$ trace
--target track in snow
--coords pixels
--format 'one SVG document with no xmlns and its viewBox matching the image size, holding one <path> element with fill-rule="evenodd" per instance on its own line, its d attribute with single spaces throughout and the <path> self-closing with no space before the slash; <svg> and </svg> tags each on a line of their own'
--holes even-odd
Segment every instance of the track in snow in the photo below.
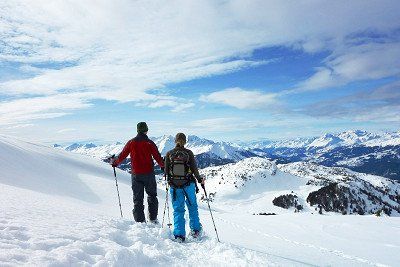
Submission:
<svg viewBox="0 0 400 267">
<path fill-rule="evenodd" d="M 268 238 L 272 238 L 292 244 L 299 246 L 305 247 L 318 250 L 323 253 L 329 253 L 343 258 L 347 260 L 356 261 L 362 264 L 367 264 L 373 266 L 378 266 L 380 267 L 389 266 L 384 264 L 380 263 L 373 262 L 359 257 L 358 256 L 350 255 L 338 250 L 333 250 L 311 244 L 296 241 L 288 239 L 284 237 L 279 236 L 262 232 L 261 231 L 252 229 L 236 223 L 230 221 L 219 217 L 215 217 L 216 219 L 221 221 L 234 227 L 248 232 L 254 233 L 260 236 Z M 290 259 L 293 260 L 295 259 Z"/>
</svg>

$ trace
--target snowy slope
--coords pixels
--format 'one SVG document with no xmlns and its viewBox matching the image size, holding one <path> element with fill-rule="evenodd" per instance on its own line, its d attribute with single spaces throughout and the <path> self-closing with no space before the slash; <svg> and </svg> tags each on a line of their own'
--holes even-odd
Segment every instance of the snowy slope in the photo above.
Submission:
<svg viewBox="0 0 400 267">
<path fill-rule="evenodd" d="M 70 153 L 60 150 L 1 136 L 0 141 L 0 232 L 0 266 L 156 266 L 176 265 L 223 266 L 327 266 L 395 266 L 399 262 L 400 234 L 398 230 L 399 218 L 394 217 L 317 215 L 306 212 L 298 213 L 288 212 L 275 216 L 261 216 L 251 215 L 252 206 L 262 205 L 262 200 L 257 200 L 256 195 L 261 194 L 263 189 L 287 191 L 299 177 L 278 171 L 272 176 L 290 179 L 272 183 L 255 184 L 254 193 L 239 194 L 228 192 L 220 199 L 216 196 L 212 204 L 214 216 L 222 243 L 217 243 L 214 237 L 214 231 L 206 204 L 200 200 L 200 217 L 207 236 L 202 242 L 175 243 L 168 239 L 168 231 L 144 224 L 132 223 L 131 217 L 132 199 L 129 174 L 118 170 L 119 186 L 125 219 L 120 219 L 114 180 L 110 166 L 93 158 Z M 265 170 L 267 179 L 275 171 L 275 165 L 269 162 L 257 162 L 251 163 Z M 159 187 L 160 215 L 164 201 L 164 186 Z M 213 191 L 213 178 L 206 187 Z M 261 172 L 255 170 L 254 175 Z"/>
<path fill-rule="evenodd" d="M 236 163 L 222 166 L 205 168 L 202 172 L 208 179 L 209 190 L 216 201 L 232 202 L 237 200 L 249 202 L 249 197 L 253 205 L 247 211 L 252 213 L 274 212 L 278 213 L 287 212 L 283 208 L 278 208 L 279 204 L 273 204 L 273 201 L 284 202 L 291 197 L 297 205 L 283 206 L 292 210 L 313 211 L 320 205 L 324 211 L 340 212 L 344 214 L 373 214 L 379 211 L 385 212 L 389 215 L 400 216 L 400 183 L 382 177 L 354 172 L 344 168 L 334 167 L 327 167 L 311 163 L 299 162 L 275 166 L 273 162 L 263 158 L 249 158 Z"/>
<path fill-rule="evenodd" d="M 178 244 L 168 239 L 166 233 L 142 224 L 132 224 L 130 217 L 131 200 L 130 177 L 124 172 L 118 172 L 123 211 L 127 219 L 118 219 L 119 213 L 112 169 L 107 165 L 87 157 L 74 155 L 62 151 L 0 136 L 0 166 L 3 171 L 0 175 L 0 210 L 0 266 L 28 264 L 38 266 L 53 265 L 64 266 L 90 265 L 107 266 L 157 265 L 175 264 L 180 265 L 192 264 L 219 265 L 229 262 L 240 265 L 252 263 L 258 265 L 270 262 L 267 256 L 260 253 L 226 244 L 218 244 L 213 238 L 207 238 L 201 243 Z"/>
<path fill-rule="evenodd" d="M 89 156 L 100 159 L 104 159 L 110 156 L 111 155 L 117 154 L 118 155 L 122 150 L 124 146 L 124 144 L 118 142 L 114 144 L 98 145 L 96 145 L 92 143 L 87 143 L 89 144 L 84 143 L 82 144 L 78 143 L 74 143 L 70 145 L 66 146 L 54 145 L 54 147 L 66 150 L 67 151 Z"/>
</svg>

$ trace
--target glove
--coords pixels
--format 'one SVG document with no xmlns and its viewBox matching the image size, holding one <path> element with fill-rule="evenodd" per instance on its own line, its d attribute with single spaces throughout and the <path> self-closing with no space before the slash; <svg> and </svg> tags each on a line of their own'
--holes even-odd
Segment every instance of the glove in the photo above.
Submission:
<svg viewBox="0 0 400 267">
<path fill-rule="evenodd" d="M 110 165 L 111 163 L 112 167 L 117 167 L 118 166 L 117 162 L 117 158 L 111 158 L 110 161 Z"/>
<path fill-rule="evenodd" d="M 202 177 L 201 178 L 198 182 L 203 186 L 205 183 L 205 179 L 206 178 Z"/>
</svg>

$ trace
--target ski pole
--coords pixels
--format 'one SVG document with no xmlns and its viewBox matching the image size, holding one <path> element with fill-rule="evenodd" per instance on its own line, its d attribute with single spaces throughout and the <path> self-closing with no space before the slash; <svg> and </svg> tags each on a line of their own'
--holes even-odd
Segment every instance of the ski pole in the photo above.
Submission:
<svg viewBox="0 0 400 267">
<path fill-rule="evenodd" d="M 168 222 L 167 226 L 170 228 L 172 224 L 171 225 L 169 213 L 168 195 L 168 182 L 166 181 L 166 193 L 164 209 L 163 214 L 162 224 L 162 228 L 163 228 L 165 217 L 165 213 L 167 209 L 168 215 L 167 213 L 168 218 Z M 166 174 L 164 174 L 164 175 L 165 181 L 166 179 Z"/>
<path fill-rule="evenodd" d="M 166 208 L 167 204 L 168 192 L 168 185 L 166 185 L 166 194 L 164 208 L 163 212 L 162 227 L 163 228 L 165 217 Z"/>
<path fill-rule="evenodd" d="M 168 224 L 167 224 L 170 229 L 172 225 L 171 223 L 170 214 L 170 210 L 168 201 L 167 199 L 167 210 Z M 168 199 L 168 197 L 166 198 Z"/>
<path fill-rule="evenodd" d="M 205 186 L 202 182 L 201 187 L 203 188 L 206 198 L 208 206 L 212 220 L 216 234 L 218 242 L 220 242 L 220 241 L 217 230 L 213 216 L 212 211 L 210 206 L 208 197 L 205 187 Z"/>
<path fill-rule="evenodd" d="M 121 218 L 123 218 L 122 209 L 120 198 L 119 189 L 117 180 L 116 169 L 117 168 L 113 167 L 114 174 L 116 185 L 118 197 L 119 204 L 120 210 Z M 108 158 L 110 160 L 115 158 L 115 155 L 112 155 L 112 156 Z"/>
<path fill-rule="evenodd" d="M 115 180 L 116 181 L 116 185 L 118 197 L 119 204 L 120 210 L 121 218 L 123 218 L 122 209 L 120 198 L 119 189 L 117 180 L 116 171 L 115 167 L 113 167 Z"/>
</svg>

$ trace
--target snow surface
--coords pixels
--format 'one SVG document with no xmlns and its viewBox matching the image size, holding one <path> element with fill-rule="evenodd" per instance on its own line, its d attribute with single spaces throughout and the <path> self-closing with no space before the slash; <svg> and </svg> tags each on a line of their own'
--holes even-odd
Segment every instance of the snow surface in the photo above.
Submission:
<svg viewBox="0 0 400 267">
<path fill-rule="evenodd" d="M 321 215 L 306 213 L 285 213 L 275 216 L 257 216 L 246 212 L 256 203 L 254 197 L 266 186 L 265 190 L 278 190 L 285 188 L 285 184 L 260 184 L 244 193 L 228 194 L 219 203 L 217 198 L 211 203 L 222 243 L 217 243 L 206 203 L 200 202 L 200 216 L 206 235 L 202 241 L 197 242 L 177 243 L 170 240 L 168 230 L 147 224 L 133 223 L 131 218 L 132 198 L 129 175 L 121 170 L 117 172 L 122 205 L 125 218 L 120 220 L 114 179 L 111 168 L 107 164 L 92 158 L 18 140 L 0 135 L 0 227 L 0 266 L 133 266 L 154 265 L 245 266 L 313 266 L 317 265 L 352 266 L 396 266 L 400 260 L 400 218 L 393 217 Z M 164 186 L 159 184 L 160 216 L 161 220 L 165 191 Z M 270 164 L 265 169 L 273 171 L 274 165 Z M 276 176 L 285 175 L 278 170 Z M 225 205 L 230 198 L 231 206 Z M 271 205 L 265 202 L 266 209 Z"/>
</svg>

